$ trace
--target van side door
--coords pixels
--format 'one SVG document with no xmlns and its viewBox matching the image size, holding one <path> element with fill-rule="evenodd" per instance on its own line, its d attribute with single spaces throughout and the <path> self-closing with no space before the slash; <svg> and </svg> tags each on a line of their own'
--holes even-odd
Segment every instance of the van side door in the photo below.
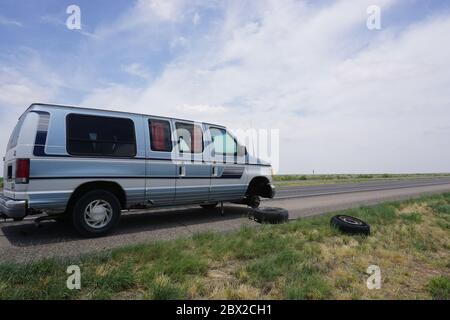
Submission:
<svg viewBox="0 0 450 320">
<path fill-rule="evenodd" d="M 247 179 L 245 174 L 245 154 L 240 154 L 239 145 L 236 138 L 229 133 L 226 128 L 212 125 L 208 125 L 208 137 L 211 143 L 210 154 L 210 159 L 212 164 L 211 175 L 210 201 L 223 201 L 240 200 L 245 194 L 247 187 Z"/>
<path fill-rule="evenodd" d="M 209 197 L 211 165 L 204 161 L 205 143 L 203 125 L 199 123 L 178 120 L 174 120 L 176 136 L 176 152 L 175 156 L 177 163 L 177 174 L 178 178 L 176 182 L 176 193 L 175 200 L 177 204 L 183 204 L 207 202 Z"/>
<path fill-rule="evenodd" d="M 157 206 L 172 205 L 175 198 L 177 173 L 177 166 L 171 157 L 174 149 L 173 129 L 171 120 L 163 118 L 150 117 L 145 119 L 146 123 L 148 141 L 146 149 L 147 150 L 146 163 L 146 199 L 148 203 Z"/>
</svg>

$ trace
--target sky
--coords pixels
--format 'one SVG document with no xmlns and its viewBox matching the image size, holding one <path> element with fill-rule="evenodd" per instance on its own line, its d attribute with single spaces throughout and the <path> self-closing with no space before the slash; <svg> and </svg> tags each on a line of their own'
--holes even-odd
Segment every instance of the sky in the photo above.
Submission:
<svg viewBox="0 0 450 320">
<path fill-rule="evenodd" d="M 277 164 L 280 173 L 356 173 L 450 172 L 450 1 L 440 0 L 248 0 L 142 0 L 88 1 L 44 0 L 40 1 L 0 0 L 0 150 L 4 150 L 17 119 L 32 102 L 39 102 L 136 112 L 218 123 L 236 129 L 270 130 L 279 132 Z M 81 30 L 70 30 L 66 25 L 68 5 L 78 5 L 81 13 Z M 367 27 L 368 9 L 372 4 L 380 7 L 381 29 L 371 30 Z"/>
</svg>

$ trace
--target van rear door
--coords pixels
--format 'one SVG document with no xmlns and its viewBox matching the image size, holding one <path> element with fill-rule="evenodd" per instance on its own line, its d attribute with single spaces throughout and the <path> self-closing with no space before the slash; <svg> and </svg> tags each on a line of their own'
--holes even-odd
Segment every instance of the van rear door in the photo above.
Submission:
<svg viewBox="0 0 450 320">
<path fill-rule="evenodd" d="M 38 118 L 37 114 L 25 113 L 19 119 L 10 137 L 4 159 L 4 171 L 3 192 L 4 196 L 14 199 L 16 199 L 16 192 L 20 191 L 24 192 L 27 188 L 27 184 L 16 184 L 15 179 L 16 179 L 17 163 L 18 159 L 28 159 L 31 157 L 34 141 L 35 134 Z"/>
<path fill-rule="evenodd" d="M 4 182 L 3 180 L 4 189 L 7 193 L 13 191 L 14 187 L 13 179 L 15 178 L 15 163 L 16 155 L 17 151 L 16 150 L 20 134 L 26 115 L 22 115 L 19 119 L 10 137 L 7 147 L 4 164 Z"/>
</svg>

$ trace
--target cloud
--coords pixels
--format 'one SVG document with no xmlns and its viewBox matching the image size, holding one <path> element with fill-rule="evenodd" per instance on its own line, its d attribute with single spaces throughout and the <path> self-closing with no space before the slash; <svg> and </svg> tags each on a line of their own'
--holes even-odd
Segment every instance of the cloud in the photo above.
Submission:
<svg viewBox="0 0 450 320">
<path fill-rule="evenodd" d="M 188 41 L 185 37 L 181 36 L 179 37 L 177 37 L 170 42 L 170 46 L 172 50 L 175 49 L 180 48 L 178 47 L 183 47 L 187 45 Z"/>
<path fill-rule="evenodd" d="M 10 26 L 21 27 L 24 25 L 22 23 L 16 20 L 5 17 L 1 15 L 0 16 L 0 25 L 6 26 Z"/>
<path fill-rule="evenodd" d="M 9 137 L 19 117 L 31 103 L 38 102 L 55 102 L 59 91 L 64 82 L 55 72 L 48 68 L 42 60 L 40 53 L 28 48 L 20 48 L 10 55 L 3 53 L 0 57 L 0 143 L 0 148 L 5 150 Z M 0 176 L 1 176 L 3 168 L 0 168 Z"/>
<path fill-rule="evenodd" d="M 152 14 L 162 20 L 169 21 L 175 21 L 179 19 L 183 12 L 186 5 L 188 5 L 188 2 L 183 0 L 139 0 L 137 6 L 137 10 Z"/>
<path fill-rule="evenodd" d="M 223 123 L 235 127 L 279 128 L 281 136 L 281 169 L 285 172 L 312 171 L 321 172 L 448 171 L 450 152 L 441 148 L 449 148 L 448 137 L 434 135 L 432 139 L 424 132 L 435 132 L 437 128 L 445 126 L 450 118 L 450 94 L 447 89 L 450 81 L 450 46 L 438 35 L 450 30 L 449 16 L 433 16 L 425 20 L 412 23 L 401 31 L 384 24 L 384 30 L 371 32 L 366 29 L 367 9 L 371 1 L 340 1 L 324 5 L 294 1 L 260 1 L 256 2 L 231 2 L 225 7 L 222 20 L 218 22 L 219 27 L 206 33 L 203 41 L 166 66 L 162 74 L 133 98 L 133 104 L 128 104 L 131 110 L 177 116 L 195 117 L 200 120 Z M 378 1 L 384 13 L 396 9 L 397 1 Z M 167 9 L 166 18 L 176 16 L 175 11 Z M 223 106 L 220 112 L 208 106 Z"/>
<path fill-rule="evenodd" d="M 11 133 L 19 117 L 31 103 L 39 101 L 50 102 L 54 98 L 55 94 L 54 88 L 49 87 L 47 82 L 41 83 L 29 77 L 17 69 L 2 65 L 0 68 L 0 129 L 1 127 L 0 141 L 1 151 L 4 152 Z M 0 168 L 0 176 L 2 176 L 3 168 Z M 30 65 L 30 69 L 35 67 Z"/>
<path fill-rule="evenodd" d="M 180 23 L 185 19 L 186 15 L 190 12 L 197 1 L 192 2 L 185 0 L 138 0 L 133 7 L 128 10 L 117 19 L 108 24 L 99 26 L 94 33 L 98 37 L 104 39 L 113 38 L 120 34 L 131 32 L 134 37 L 139 37 L 139 34 L 153 35 L 163 32 L 167 32 L 166 27 L 171 31 L 171 25 Z M 138 35 L 134 32 L 139 31 Z"/>
<path fill-rule="evenodd" d="M 127 73 L 133 76 L 135 76 L 144 79 L 149 79 L 151 75 L 146 69 L 145 67 L 138 63 L 131 63 L 133 64 L 124 65 L 122 66 L 122 70 Z"/>
<path fill-rule="evenodd" d="M 195 12 L 194 16 L 193 17 L 192 21 L 194 25 L 198 25 L 200 23 L 201 19 L 201 18 L 198 12 Z"/>
<path fill-rule="evenodd" d="M 383 28 L 379 32 L 366 29 L 367 7 L 373 3 L 369 0 L 321 1 L 232 1 L 189 2 L 181 1 L 140 1 L 115 21 L 96 30 L 96 38 L 86 40 L 83 46 L 103 59 L 108 59 L 113 42 L 115 55 L 124 54 L 117 69 L 147 81 L 143 84 L 114 79 L 106 83 L 96 80 L 109 78 L 100 72 L 87 81 L 95 88 L 80 97 L 79 104 L 86 106 L 169 116 L 223 124 L 235 128 L 280 129 L 281 172 L 389 172 L 449 171 L 450 141 L 448 134 L 450 111 L 450 46 L 440 35 L 450 32 L 450 17 L 447 13 L 430 15 L 399 28 L 383 18 Z M 406 14 L 400 0 L 378 0 L 383 15 Z M 15 81 L 15 96 L 25 96 L 27 90 L 38 92 L 39 86 L 47 87 L 33 78 L 33 82 Z M 128 59 L 128 52 L 150 52 L 149 45 L 156 52 L 161 49 L 160 59 L 152 63 L 136 58 Z M 55 76 L 51 88 L 57 87 L 59 79 Z M 165 45 L 169 48 L 168 57 L 161 48 Z M 196 16 L 201 17 L 201 23 L 195 26 Z M 121 61 L 134 61 L 126 65 Z M 112 64 L 107 71 L 115 69 Z M 25 84 L 28 90 L 19 86 Z"/>
<path fill-rule="evenodd" d="M 191 118 L 197 116 L 201 116 L 207 114 L 223 114 L 232 110 L 223 106 L 200 105 L 188 105 L 184 104 L 176 107 L 175 110 L 179 113 L 187 114 L 191 115 Z"/>
<path fill-rule="evenodd" d="M 96 89 L 94 89 L 92 93 L 86 97 L 84 99 L 81 105 L 84 106 L 98 108 L 102 108 L 112 110 L 122 110 L 127 109 L 131 111 L 128 106 L 132 106 L 136 104 L 136 100 L 141 94 L 141 90 L 118 84 L 109 84 L 108 86 Z"/>
<path fill-rule="evenodd" d="M 13 68 L 4 66 L 0 66 L 0 105 L 4 106 L 26 108 L 30 103 L 30 101 L 49 101 L 54 94 L 54 91 L 43 83 L 42 84 L 31 79 L 26 76 L 19 71 Z"/>
</svg>

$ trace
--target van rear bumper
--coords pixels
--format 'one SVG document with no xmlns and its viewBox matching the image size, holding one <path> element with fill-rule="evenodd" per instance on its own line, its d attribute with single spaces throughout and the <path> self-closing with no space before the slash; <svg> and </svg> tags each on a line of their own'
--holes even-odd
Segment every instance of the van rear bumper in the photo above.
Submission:
<svg viewBox="0 0 450 320">
<path fill-rule="evenodd" d="M 25 217 L 27 213 L 27 204 L 26 200 L 16 200 L 0 195 L 0 214 L 9 218 L 18 219 Z"/>
</svg>

